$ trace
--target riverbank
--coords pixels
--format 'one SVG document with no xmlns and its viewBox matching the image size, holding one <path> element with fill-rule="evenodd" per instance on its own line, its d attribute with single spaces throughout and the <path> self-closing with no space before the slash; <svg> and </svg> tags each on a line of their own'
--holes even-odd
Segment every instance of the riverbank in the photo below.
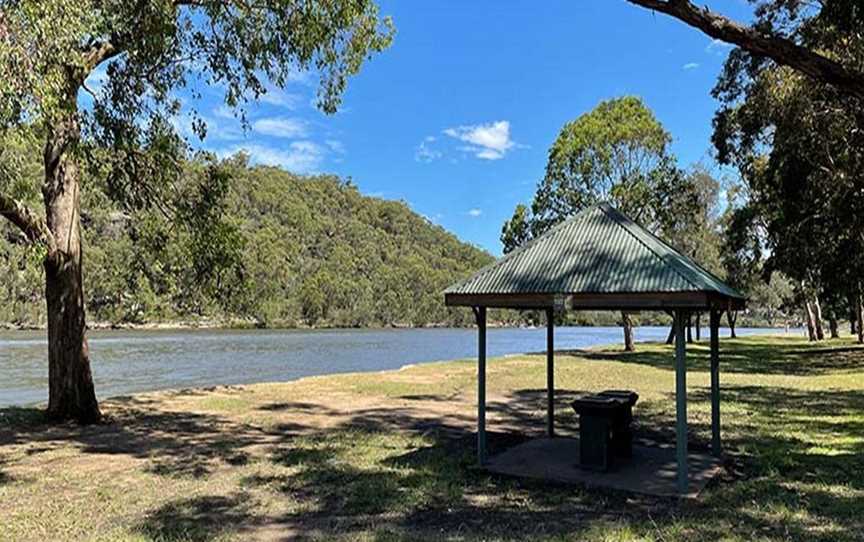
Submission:
<svg viewBox="0 0 864 542">
<path fill-rule="evenodd" d="M 475 365 L 472 360 L 415 365 L 394 371 L 304 378 L 293 382 L 167 391 L 115 398 L 102 403 L 110 423 L 95 427 L 45 426 L 37 409 L 0 408 L 0 540 L 86 539 L 143 541 L 280 540 L 290 536 L 336 540 L 490 539 L 683 540 L 857 540 L 864 524 L 864 350 L 847 338 L 812 346 L 801 338 L 760 336 L 723 341 L 723 417 L 729 472 L 695 504 L 494 477 L 474 468 Z M 625 386 L 641 394 L 636 413 L 637 437 L 674 442 L 672 349 L 664 345 L 650 344 L 631 355 L 608 349 L 563 352 L 557 357 L 558 427 L 566 435 L 576 423 L 567 403 L 578 393 Z M 492 359 L 488 368 L 489 422 L 491 453 L 544 430 L 544 356 L 519 355 Z M 688 379 L 692 446 L 705 446 L 709 439 L 707 346 L 693 345 Z"/>
<path fill-rule="evenodd" d="M 90 357 L 96 388 L 100 398 L 182 387 L 194 387 L 294 380 L 305 376 L 396 369 L 406 364 L 463 358 L 476 355 L 476 331 L 466 328 L 368 330 L 356 329 L 313 330 L 116 330 L 92 331 L 89 335 Z M 47 401 L 46 339 L 43 331 L 0 333 L 0 406 L 33 405 Z M 489 328 L 489 356 L 535 351 L 545 347 L 545 329 Z M 616 343 L 621 340 L 621 328 L 587 327 L 557 327 L 556 342 L 561 348 L 583 348 Z M 668 328 L 640 327 L 635 330 L 636 341 L 663 341 L 668 335 Z M 742 329 L 741 334 L 760 333 L 764 330 Z"/>
</svg>

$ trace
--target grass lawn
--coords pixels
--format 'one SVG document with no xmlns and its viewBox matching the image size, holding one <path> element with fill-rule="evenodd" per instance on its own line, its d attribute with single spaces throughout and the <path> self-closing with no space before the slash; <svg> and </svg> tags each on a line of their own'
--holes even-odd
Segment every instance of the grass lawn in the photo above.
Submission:
<svg viewBox="0 0 864 542">
<path fill-rule="evenodd" d="M 681 501 L 497 477 L 474 469 L 475 363 L 471 360 L 413 366 L 399 371 L 309 378 L 297 382 L 150 393 L 103 402 L 110 422 L 96 427 L 45 426 L 34 409 L 0 409 L 0 540 L 92 540 L 177 541 L 312 538 L 332 540 L 500 539 L 587 540 L 812 540 L 827 541 L 864 540 L 864 350 L 847 338 L 812 346 L 800 338 L 760 336 L 721 342 L 723 432 L 728 456 L 726 474 L 710 484 L 699 501 Z M 651 344 L 631 354 L 602 350 L 560 353 L 557 358 L 558 426 L 562 433 L 572 432 L 576 420 L 568 404 L 574 394 L 610 388 L 631 388 L 641 394 L 635 413 L 637 436 L 674 442 L 674 378 L 671 347 Z M 492 359 L 488 369 L 490 453 L 543 432 L 545 361 L 541 354 Z M 691 447 L 707 449 L 710 438 L 707 345 L 691 346 L 689 384 Z"/>
</svg>

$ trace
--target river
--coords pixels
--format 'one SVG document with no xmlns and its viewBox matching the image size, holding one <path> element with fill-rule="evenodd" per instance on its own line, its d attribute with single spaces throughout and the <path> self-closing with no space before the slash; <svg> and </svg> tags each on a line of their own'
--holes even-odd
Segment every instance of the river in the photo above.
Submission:
<svg viewBox="0 0 864 542">
<path fill-rule="evenodd" d="M 476 354 L 477 337 L 474 329 L 339 330 L 242 330 L 93 331 L 88 334 L 96 389 L 100 398 L 152 390 L 275 381 L 288 381 L 307 376 L 337 373 L 395 369 L 407 364 L 472 357 Z M 47 401 L 47 347 L 44 331 L 0 332 L 0 406 L 37 404 Z M 545 329 L 506 329 L 488 330 L 488 354 L 492 356 L 545 350 Z M 622 332 L 618 327 L 562 327 L 555 330 L 555 347 L 561 349 L 580 348 L 621 342 Z M 640 341 L 664 340 L 669 328 L 638 327 L 635 338 Z M 739 334 L 779 332 L 771 329 L 740 329 Z M 721 335 L 728 335 L 728 329 L 721 329 Z"/>
</svg>

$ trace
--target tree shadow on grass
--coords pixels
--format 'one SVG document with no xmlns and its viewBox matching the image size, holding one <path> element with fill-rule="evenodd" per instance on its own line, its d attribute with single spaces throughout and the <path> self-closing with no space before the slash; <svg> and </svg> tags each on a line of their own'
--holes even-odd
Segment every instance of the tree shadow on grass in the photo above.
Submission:
<svg viewBox="0 0 864 542">
<path fill-rule="evenodd" d="M 254 517 L 244 496 L 239 494 L 228 496 L 198 496 L 168 503 L 151 513 L 132 529 L 148 539 L 164 542 L 204 542 L 212 540 L 218 536 L 242 533 L 255 525 Z"/>
<path fill-rule="evenodd" d="M 84 454 L 121 455 L 148 460 L 146 471 L 165 476 L 203 478 L 220 467 L 244 465 L 249 459 L 251 449 L 287 437 L 303 428 L 295 424 L 283 424 L 270 431 L 254 425 L 235 422 L 216 415 L 177 411 L 160 410 L 153 407 L 154 401 L 146 398 L 120 397 L 111 400 L 116 406 L 103 423 L 86 426 L 71 423 L 61 424 L 47 423 L 40 409 L 0 409 L 0 419 L 7 420 L 0 428 L 0 446 L 27 445 L 27 454 L 43 452 L 72 442 Z"/>
<path fill-rule="evenodd" d="M 864 489 L 864 446 L 861 441 L 864 395 L 846 390 L 817 391 L 765 386 L 724 387 L 722 400 L 742 416 L 724 423 L 726 449 L 741 460 L 743 477 L 714 486 L 700 502 L 686 502 L 599 489 L 496 476 L 476 468 L 474 415 L 425 409 L 422 399 L 404 406 L 359 409 L 349 416 L 318 403 L 276 403 L 260 407 L 263 412 L 285 412 L 289 419 L 265 429 L 206 414 L 157 411 L 145 400 L 126 399 L 127 410 L 105 426 L 48 428 L 36 422 L 34 412 L 19 412 L 19 421 L 0 429 L 0 443 L 37 441 L 38 446 L 50 446 L 55 439 L 68 439 L 86 452 L 130 455 L 153 460 L 147 470 L 165 476 L 205 476 L 215 468 L 232 468 L 255 451 L 262 468 L 250 470 L 234 493 L 194 495 L 167 503 L 146 516 L 135 529 L 145 537 L 162 540 L 207 540 L 225 533 L 243 536 L 263 526 L 298 537 L 333 538 L 365 532 L 374 536 L 404 538 L 522 539 L 532 536 L 588 537 L 597 525 L 621 525 L 638 536 L 653 537 L 660 531 L 684 528 L 697 539 L 752 538 L 754 532 L 766 539 L 853 540 L 861 527 Z M 543 433 L 546 390 L 521 388 L 504 400 L 490 402 L 489 410 L 495 421 L 488 436 L 491 455 Z M 636 436 L 674 443 L 672 394 L 661 400 L 639 404 Z M 290 513 L 257 509 L 248 492 L 261 491 L 298 506 Z M 572 431 L 576 424 L 568 404 L 581 390 L 557 390 L 560 431 Z M 337 422 L 330 428 L 311 428 L 293 422 L 289 416 L 303 411 L 333 417 Z M 691 424 L 694 447 L 709 430 L 704 421 Z M 709 397 L 707 389 L 694 389 L 689 396 L 703 408 Z"/>
<path fill-rule="evenodd" d="M 769 342 L 761 342 L 751 338 L 727 339 L 720 342 L 720 371 L 730 373 L 808 376 L 864 371 L 864 346 L 841 343 L 832 346 L 830 341 L 822 344 L 803 344 L 800 338 L 778 337 Z M 653 350 L 647 351 L 638 349 L 634 352 L 594 350 L 566 350 L 556 351 L 556 355 L 571 355 L 591 360 L 640 364 L 662 369 L 675 370 L 674 346 L 663 345 L 661 351 Z M 687 370 L 706 371 L 710 369 L 710 351 L 706 341 L 687 345 Z"/>
<path fill-rule="evenodd" d="M 245 480 L 247 484 L 272 490 L 310 504 L 308 510 L 276 520 L 298 534 L 328 538 L 351 533 L 372 531 L 397 538 L 485 538 L 515 540 L 533 536 L 585 536 L 596 524 L 619 524 L 647 537 L 684 524 L 701 539 L 735 536 L 746 539 L 757 533 L 767 539 L 854 540 L 864 509 L 864 452 L 862 423 L 856 420 L 819 419 L 830 416 L 848 416 L 864 411 L 864 396 L 850 391 L 826 392 L 755 386 L 724 389 L 724 401 L 750 413 L 754 423 L 729 423 L 723 437 L 740 475 L 728 476 L 695 502 L 629 494 L 625 492 L 502 477 L 475 468 L 475 436 L 469 426 L 442 421 L 436 431 L 409 409 L 363 410 L 342 424 L 286 449 L 274 447 L 270 461 L 291 471 Z M 491 456 L 541 433 L 544 419 L 535 412 L 546 390 L 522 389 L 489 407 L 507 425 L 525 424 L 525 431 L 488 432 Z M 674 443 L 674 424 L 669 416 L 672 394 L 666 399 L 646 403 L 636 435 L 669 444 Z M 711 434 L 707 422 L 691 423 L 691 449 L 708 448 L 708 441 L 698 435 Z M 414 431 L 425 427 L 421 440 L 406 443 L 392 442 L 395 427 Z M 831 449 L 815 449 L 812 441 L 797 437 L 804 422 L 815 441 L 832 436 Z M 708 390 L 690 391 L 693 402 L 709 402 Z M 583 392 L 559 389 L 558 398 L 565 403 Z M 381 456 L 363 457 L 368 449 L 385 450 Z M 818 419 L 801 422 L 802 415 Z"/>
</svg>

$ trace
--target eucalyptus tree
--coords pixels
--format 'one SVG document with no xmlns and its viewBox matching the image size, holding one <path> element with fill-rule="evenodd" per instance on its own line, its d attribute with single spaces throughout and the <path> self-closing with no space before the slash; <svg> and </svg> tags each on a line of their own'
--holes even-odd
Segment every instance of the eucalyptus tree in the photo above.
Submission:
<svg viewBox="0 0 864 542">
<path fill-rule="evenodd" d="M 810 0 L 748 0 L 754 7 L 754 22 L 748 25 L 737 22 L 707 7 L 700 7 L 687 0 L 627 0 L 633 4 L 667 14 L 703 32 L 714 39 L 733 44 L 757 57 L 770 59 L 778 65 L 786 66 L 816 81 L 830 85 L 839 93 L 864 100 L 864 67 L 860 60 L 864 45 L 864 35 L 859 31 L 864 25 L 864 7 L 859 0 L 835 0 L 814 2 Z M 859 59 L 855 60 L 848 55 L 837 56 L 826 47 L 838 36 L 843 36 L 844 47 Z"/>
<path fill-rule="evenodd" d="M 842 296 L 855 300 L 856 312 L 860 314 L 864 269 L 864 100 L 832 83 L 816 81 L 796 70 L 742 49 L 736 49 L 730 53 L 713 93 L 721 104 L 715 116 L 713 138 L 719 161 L 736 167 L 747 185 L 751 205 L 766 233 L 769 268 L 779 270 L 795 281 L 801 291 L 806 316 L 812 315 L 813 336 L 818 339 L 820 319 L 816 296 L 823 292 L 832 299 Z M 802 46 L 815 48 L 846 66 L 864 66 L 864 49 L 860 29 L 826 16 L 809 11 L 793 18 L 784 8 L 775 6 L 777 15 L 785 14 Z M 860 8 L 848 16 L 860 21 Z"/>
<path fill-rule="evenodd" d="M 22 127 L 33 131 L 42 142 L 42 212 L 31 202 L 33 187 L 21 187 L 19 163 L 7 163 L 0 168 L 0 211 L 43 255 L 48 321 L 49 395 L 48 414 L 50 418 L 95 422 L 101 417 L 93 386 L 86 338 L 82 265 L 80 194 L 82 170 L 94 165 L 107 176 L 113 197 L 129 206 L 156 203 L 180 173 L 185 146 L 172 127 L 172 120 L 181 110 L 181 91 L 195 99 L 203 85 L 221 89 L 225 104 L 242 112 L 244 103 L 265 93 L 268 85 L 283 86 L 300 70 L 319 74 L 318 106 L 327 113 L 336 110 L 348 78 L 358 72 L 366 58 L 388 46 L 394 30 L 371 0 L 124 0 L 0 0 L 0 130 L 5 138 Z M 199 116 L 193 113 L 195 130 L 202 138 L 207 131 Z M 101 89 L 91 88 L 86 81 L 94 74 L 103 80 Z M 105 153 L 91 152 L 95 147 L 109 150 Z"/>
<path fill-rule="evenodd" d="M 540 235 L 556 224 L 595 203 L 609 201 L 627 215 L 654 231 L 671 230 L 682 216 L 692 216 L 688 210 L 698 201 L 692 186 L 678 169 L 669 147 L 672 138 L 640 98 L 628 96 L 602 102 L 591 111 L 564 125 L 550 149 L 544 178 L 539 183 L 529 211 L 524 205 L 517 206 L 512 218 L 505 223 L 501 238 L 506 252 L 531 238 Z M 634 349 L 631 314 L 622 313 L 625 349 L 629 351 Z"/>
</svg>

